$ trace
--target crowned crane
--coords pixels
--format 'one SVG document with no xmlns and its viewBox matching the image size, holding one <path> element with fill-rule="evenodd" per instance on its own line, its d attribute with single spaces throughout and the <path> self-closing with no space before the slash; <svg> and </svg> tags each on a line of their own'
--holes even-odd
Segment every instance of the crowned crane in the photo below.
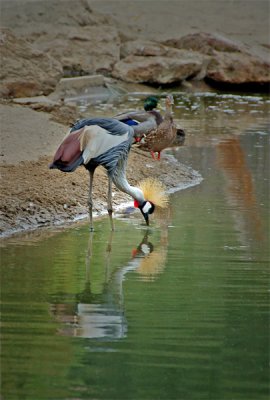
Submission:
<svg viewBox="0 0 270 400">
<path fill-rule="evenodd" d="M 93 220 L 92 215 L 93 203 L 92 198 L 93 178 L 96 167 L 102 165 L 107 171 L 109 185 L 108 186 L 107 207 L 112 230 L 114 230 L 114 226 L 112 216 L 113 211 L 112 204 L 112 181 L 120 191 L 130 195 L 134 200 L 134 206 L 140 209 L 147 225 L 149 225 L 149 215 L 154 212 L 155 207 L 165 208 L 168 203 L 168 197 L 163 186 L 160 182 L 153 179 L 147 179 L 141 183 L 139 187 L 131 186 L 127 180 L 126 175 L 126 169 L 128 156 L 133 139 L 134 132 L 133 128 L 123 123 L 112 118 L 93 118 L 89 119 L 84 119 L 76 122 L 62 142 L 57 150 L 50 168 L 55 168 L 65 172 L 74 172 L 78 166 L 83 165 L 88 170 L 90 175 L 89 198 L 88 202 L 90 222 L 90 230 L 93 230 Z"/>
<path fill-rule="evenodd" d="M 173 120 L 172 113 L 172 105 L 174 104 L 174 100 L 172 95 L 168 95 L 165 101 L 166 109 L 163 121 L 153 130 L 142 138 L 138 145 L 139 148 L 150 151 L 153 159 L 156 159 L 155 153 L 158 153 L 157 159 L 159 160 L 161 151 L 168 147 L 172 145 L 177 138 L 177 128 Z M 183 130 L 179 130 L 179 135 L 183 134 Z"/>
<path fill-rule="evenodd" d="M 159 111 L 155 109 L 158 103 L 158 99 L 154 96 L 150 96 L 145 99 L 144 104 L 144 111 L 140 110 L 130 111 L 119 114 L 117 114 L 114 118 L 128 125 L 133 127 L 134 133 L 134 142 L 140 142 L 143 136 L 147 135 L 148 133 L 157 128 L 157 127 L 163 120 L 163 118 Z"/>
</svg>

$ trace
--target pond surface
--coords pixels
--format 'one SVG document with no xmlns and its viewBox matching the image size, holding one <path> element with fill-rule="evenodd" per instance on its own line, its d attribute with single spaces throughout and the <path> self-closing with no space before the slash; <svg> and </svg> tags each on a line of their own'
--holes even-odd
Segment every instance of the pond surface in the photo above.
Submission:
<svg viewBox="0 0 270 400">
<path fill-rule="evenodd" d="M 269 130 L 268 121 L 270 99 L 262 96 L 221 95 L 211 93 L 207 94 L 177 94 L 175 113 L 187 133 L 186 146 L 169 151 L 175 158 L 199 171 L 203 178 L 201 184 L 171 195 L 171 207 L 166 214 L 157 216 L 149 229 L 143 226 L 141 214 L 119 215 L 116 221 L 116 232 L 110 233 L 107 218 L 95 221 L 96 232 L 89 234 L 87 223 L 64 229 L 57 229 L 18 236 L 2 241 L 1 266 L 2 355 L 1 359 L 3 399 L 34 400 L 57 399 L 156 400 L 229 399 L 255 400 L 268 399 L 269 391 Z M 127 101 L 131 107 L 138 104 L 138 97 Z M 98 105 L 95 110 L 96 114 L 102 113 L 103 105 Z"/>
</svg>

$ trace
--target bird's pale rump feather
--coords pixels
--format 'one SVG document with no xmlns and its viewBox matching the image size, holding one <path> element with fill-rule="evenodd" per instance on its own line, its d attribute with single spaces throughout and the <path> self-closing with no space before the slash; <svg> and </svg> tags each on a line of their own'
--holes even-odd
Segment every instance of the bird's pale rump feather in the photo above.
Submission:
<svg viewBox="0 0 270 400">
<path fill-rule="evenodd" d="M 149 201 L 155 205 L 156 207 L 165 208 L 168 206 L 169 202 L 169 197 L 167 193 L 166 194 L 166 189 L 163 183 L 162 184 L 159 180 L 149 177 L 151 178 L 147 178 L 141 182 L 140 181 L 139 187 L 142 191 L 145 199 L 147 201 Z"/>
<path fill-rule="evenodd" d="M 115 147 L 127 140 L 128 140 L 128 131 L 126 134 L 119 136 L 114 136 L 110 134 L 107 130 L 97 125 L 92 125 L 88 126 L 85 126 L 82 130 L 79 137 L 80 143 L 80 148 L 83 153 L 84 163 L 87 164 L 91 158 L 97 157 L 114 147 Z"/>
</svg>

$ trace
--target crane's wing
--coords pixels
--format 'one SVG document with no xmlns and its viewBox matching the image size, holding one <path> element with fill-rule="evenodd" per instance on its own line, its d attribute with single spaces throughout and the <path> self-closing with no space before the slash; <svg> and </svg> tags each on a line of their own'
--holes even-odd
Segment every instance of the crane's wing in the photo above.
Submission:
<svg viewBox="0 0 270 400">
<path fill-rule="evenodd" d="M 97 157 L 111 149 L 128 140 L 129 136 L 128 130 L 127 132 L 121 136 L 117 135 L 113 135 L 103 128 L 97 125 L 91 125 L 83 128 L 79 136 L 80 144 L 80 148 L 85 165 L 93 158 Z"/>
<path fill-rule="evenodd" d="M 72 132 L 80 129 L 86 126 L 97 125 L 103 128 L 108 131 L 109 134 L 119 136 L 123 135 L 127 132 L 127 128 L 126 125 L 119 121 L 114 118 L 90 118 L 88 119 L 83 119 L 76 122 L 72 127 L 70 132 Z M 130 131 L 128 128 L 128 130 L 131 134 L 133 133 L 132 128 Z"/>
<path fill-rule="evenodd" d="M 50 168 L 56 168 L 66 172 L 73 172 L 80 164 L 87 164 L 92 158 L 96 158 L 122 143 L 126 141 L 130 142 L 132 141 L 133 129 L 118 121 L 108 118 L 94 118 L 79 121 L 73 126 L 69 134 L 65 137 L 57 150 Z"/>
</svg>

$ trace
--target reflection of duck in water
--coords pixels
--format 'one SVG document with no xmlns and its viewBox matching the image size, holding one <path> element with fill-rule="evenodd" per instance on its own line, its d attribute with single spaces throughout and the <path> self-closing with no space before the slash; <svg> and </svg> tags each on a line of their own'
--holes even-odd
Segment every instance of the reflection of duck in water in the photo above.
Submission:
<svg viewBox="0 0 270 400">
<path fill-rule="evenodd" d="M 76 295 L 76 304 L 52 304 L 51 309 L 58 320 L 66 325 L 58 332 L 63 335 L 104 339 L 119 339 L 125 337 L 127 332 L 127 323 L 124 312 L 124 306 L 123 283 L 128 272 L 135 271 L 139 273 L 144 281 L 153 280 L 157 275 L 161 273 L 164 267 L 166 256 L 166 250 L 163 246 L 159 246 L 156 251 L 152 242 L 148 241 L 149 232 L 147 229 L 141 242 L 132 253 L 132 258 L 125 266 L 116 270 L 110 277 L 106 277 L 102 292 L 98 294 L 94 294 L 91 289 L 91 280 L 90 275 L 92 248 L 93 234 L 90 235 L 89 246 L 89 257 L 86 272 L 86 280 L 84 290 Z M 110 254 L 112 235 L 107 246 L 107 262 L 106 269 L 109 270 Z"/>
</svg>

